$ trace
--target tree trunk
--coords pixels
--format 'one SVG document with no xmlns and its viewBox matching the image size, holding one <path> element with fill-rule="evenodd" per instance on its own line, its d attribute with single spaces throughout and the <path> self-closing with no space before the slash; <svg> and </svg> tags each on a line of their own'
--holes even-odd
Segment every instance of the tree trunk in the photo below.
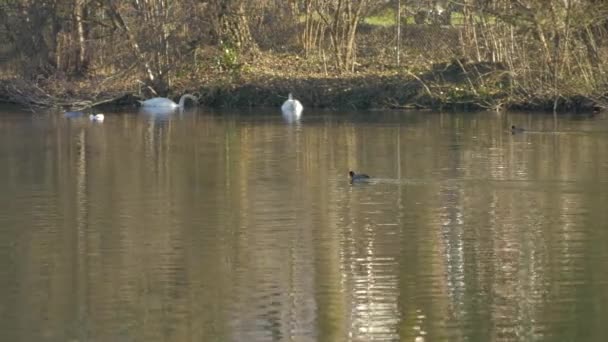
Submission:
<svg viewBox="0 0 608 342">
<path fill-rule="evenodd" d="M 359 1 L 354 5 L 351 1 L 337 0 L 337 3 L 325 3 L 326 7 L 317 2 L 316 12 L 326 25 L 328 29 L 336 66 L 340 70 L 345 71 L 350 70 L 354 67 L 355 59 L 356 33 L 359 21 L 362 15 L 362 10 L 366 7 L 368 2 L 365 0 Z"/>
<path fill-rule="evenodd" d="M 20 3 L 8 3 L 0 6 L 0 19 L 7 31 L 7 37 L 13 44 L 20 57 L 23 74 L 26 78 L 46 77 L 52 74 L 56 71 L 56 46 L 57 34 L 51 34 L 47 41 L 43 30 L 50 24 L 56 22 L 54 4 L 44 3 L 40 4 Z"/>
<path fill-rule="evenodd" d="M 139 45 L 136 38 L 124 19 L 115 0 L 107 0 L 108 12 L 117 27 L 123 31 L 128 41 L 131 46 L 136 57 L 142 65 L 147 77 L 147 83 L 154 89 L 157 94 L 163 94 L 167 92 L 168 88 L 167 82 L 156 72 L 154 70 Z"/>
<path fill-rule="evenodd" d="M 257 45 L 252 38 L 249 26 L 249 21 L 245 11 L 243 2 L 238 0 L 217 0 L 218 16 L 218 20 L 217 35 L 223 43 L 242 51 L 257 51 Z"/>
<path fill-rule="evenodd" d="M 85 0 L 74 0 L 73 22 L 75 26 L 73 30 L 75 37 L 74 41 L 77 43 L 77 56 L 75 59 L 74 73 L 81 76 L 85 74 L 89 65 L 87 44 L 88 36 L 88 29 L 85 27 L 87 18 L 87 10 Z"/>
</svg>

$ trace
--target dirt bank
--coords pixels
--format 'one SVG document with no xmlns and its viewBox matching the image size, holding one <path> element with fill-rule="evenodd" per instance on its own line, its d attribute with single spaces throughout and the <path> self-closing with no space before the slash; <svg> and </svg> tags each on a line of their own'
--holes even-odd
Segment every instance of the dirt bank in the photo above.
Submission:
<svg viewBox="0 0 608 342">
<path fill-rule="evenodd" d="M 360 72 L 345 74 L 333 74 L 319 69 L 311 71 L 300 60 L 291 58 L 276 58 L 264 63 L 257 63 L 255 68 L 246 64 L 230 72 L 208 69 L 197 75 L 177 79 L 166 96 L 177 100 L 184 92 L 198 96 L 201 105 L 213 107 L 237 107 L 280 106 L 290 91 L 308 108 L 389 109 L 474 110 L 482 109 L 503 110 L 516 109 L 537 110 L 590 111 L 602 108 L 606 106 L 593 95 L 576 93 L 560 94 L 546 92 L 526 93 L 515 89 L 509 75 L 500 64 L 474 63 L 458 60 L 433 65 L 426 68 L 386 68 L 381 65 L 371 65 Z M 0 80 L 0 101 L 43 107 L 59 106 L 68 109 L 79 109 L 100 105 L 135 105 L 137 100 L 155 96 L 133 77 L 125 77 L 116 80 L 101 77 L 93 79 L 68 80 L 57 78 L 34 82 L 14 78 Z"/>
</svg>

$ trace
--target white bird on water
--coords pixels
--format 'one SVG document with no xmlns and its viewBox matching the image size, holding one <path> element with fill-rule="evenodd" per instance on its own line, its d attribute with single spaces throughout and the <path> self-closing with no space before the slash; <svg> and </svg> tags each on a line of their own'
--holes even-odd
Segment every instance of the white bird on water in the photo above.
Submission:
<svg viewBox="0 0 608 342">
<path fill-rule="evenodd" d="M 294 99 L 291 93 L 289 93 L 288 98 L 289 99 L 285 101 L 281 107 L 281 109 L 284 115 L 288 115 L 293 116 L 298 119 L 301 115 L 303 110 L 303 106 L 298 100 Z"/>
<path fill-rule="evenodd" d="M 103 122 L 105 118 L 104 114 L 91 114 L 90 116 L 89 114 L 89 119 L 92 121 Z"/>
<path fill-rule="evenodd" d="M 153 98 L 143 101 L 137 101 L 144 107 L 152 107 L 175 108 L 184 108 L 185 101 L 188 99 L 193 100 L 196 106 L 198 99 L 194 96 L 189 94 L 185 94 L 180 98 L 179 103 L 176 103 L 170 99 L 161 97 L 157 97 Z"/>
</svg>

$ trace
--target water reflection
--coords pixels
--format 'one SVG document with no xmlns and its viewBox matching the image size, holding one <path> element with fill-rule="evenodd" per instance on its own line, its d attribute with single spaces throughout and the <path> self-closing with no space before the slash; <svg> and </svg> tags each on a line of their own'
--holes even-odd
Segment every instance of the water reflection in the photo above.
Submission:
<svg viewBox="0 0 608 342">
<path fill-rule="evenodd" d="M 363 114 L 323 115 L 310 111 L 297 123 L 286 122 L 277 114 L 204 113 L 200 110 L 155 115 L 140 113 L 110 113 L 103 125 L 51 116 L 5 115 L 0 121 L 0 233 L 0 335 L 3 340 L 49 341 L 82 340 L 120 341 L 147 340 L 299 340 L 306 341 L 429 340 L 570 340 L 580 338 L 599 341 L 608 337 L 602 322 L 608 302 L 608 277 L 604 271 L 608 258 L 604 184 L 608 183 L 607 124 L 603 118 L 579 120 L 530 115 L 375 113 L 374 120 Z M 566 134 L 510 134 L 507 129 L 513 121 L 540 131 L 550 126 Z M 374 182 L 350 186 L 347 173 L 350 168 L 372 173 Z"/>
<path fill-rule="evenodd" d="M 282 113 L 282 116 L 285 122 L 289 124 L 293 124 L 295 123 L 299 124 L 301 119 L 301 116 L 295 115 L 292 113 Z"/>
</svg>

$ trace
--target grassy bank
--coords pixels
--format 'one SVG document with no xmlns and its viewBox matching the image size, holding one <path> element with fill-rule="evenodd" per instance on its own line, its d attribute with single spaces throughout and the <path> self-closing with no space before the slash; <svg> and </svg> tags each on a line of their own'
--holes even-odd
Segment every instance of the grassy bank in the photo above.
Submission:
<svg viewBox="0 0 608 342">
<path fill-rule="evenodd" d="M 340 74 L 324 68 L 322 63 L 313 63 L 293 55 L 277 55 L 267 54 L 257 56 L 252 60 L 234 65 L 231 70 L 210 67 L 176 78 L 167 96 L 176 99 L 186 92 L 197 95 L 201 105 L 213 107 L 237 107 L 280 106 L 290 91 L 309 108 L 385 109 L 474 110 L 484 109 L 499 110 L 519 109 L 540 110 L 587 111 L 596 110 L 605 106 L 600 97 L 593 94 L 544 92 L 540 89 L 533 93 L 526 93 L 513 87 L 514 80 L 501 64 L 473 63 L 460 60 L 424 65 L 396 67 L 373 60 L 362 60 L 357 72 Z M 68 109 L 79 109 L 104 104 L 136 106 L 136 101 L 154 96 L 132 74 L 121 77 L 103 77 L 74 80 L 52 78 L 37 82 L 28 82 L 15 78 L 0 80 L 0 101 L 40 107 L 59 106 Z"/>
<path fill-rule="evenodd" d="M 182 83 L 180 92 L 172 94 L 176 97 L 188 89 L 198 93 L 201 103 L 208 106 L 279 106 L 290 91 L 308 107 L 366 109 L 497 110 L 522 109 L 540 111 L 589 111 L 607 107 L 604 90 L 584 86 L 576 79 L 561 83 L 556 87 L 554 83 L 544 83 L 540 78 L 533 81 L 525 80 L 502 63 L 474 62 L 464 58 L 458 59 L 441 56 L 435 60 L 421 57 L 415 50 L 404 55 L 402 66 L 395 65 L 393 56 L 380 57 L 375 53 L 360 57 L 355 73 L 339 73 L 318 58 L 304 59 L 292 54 L 274 54 L 268 53 L 256 57 L 254 61 L 240 63 L 231 72 L 215 73 L 214 68 L 208 70 L 196 80 Z"/>
</svg>

